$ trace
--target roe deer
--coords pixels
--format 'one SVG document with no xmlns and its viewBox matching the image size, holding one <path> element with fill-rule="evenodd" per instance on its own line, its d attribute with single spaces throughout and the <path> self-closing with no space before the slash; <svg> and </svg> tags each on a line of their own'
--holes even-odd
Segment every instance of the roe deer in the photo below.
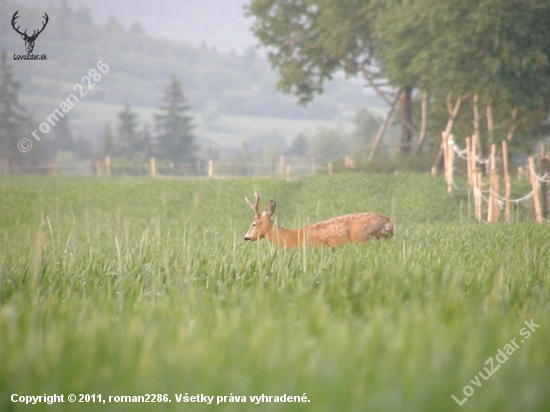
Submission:
<svg viewBox="0 0 550 412">
<path fill-rule="evenodd" d="M 254 191 L 256 200 L 254 205 L 245 197 L 246 201 L 254 212 L 254 219 L 244 238 L 245 242 L 255 241 L 265 237 L 267 240 L 287 249 L 304 245 L 328 245 L 332 247 L 348 242 L 363 242 L 373 239 L 386 238 L 393 236 L 394 224 L 390 218 L 374 213 L 356 213 L 344 215 L 309 225 L 299 229 L 289 230 L 278 226 L 271 218 L 275 211 L 276 205 L 272 199 L 262 213 L 258 211 L 260 196 Z"/>
</svg>

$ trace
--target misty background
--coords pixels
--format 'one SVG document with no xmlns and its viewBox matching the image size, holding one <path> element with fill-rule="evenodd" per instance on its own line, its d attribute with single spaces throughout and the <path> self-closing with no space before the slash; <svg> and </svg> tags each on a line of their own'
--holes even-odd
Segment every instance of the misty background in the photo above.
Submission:
<svg viewBox="0 0 550 412">
<path fill-rule="evenodd" d="M 81 7 L 89 8 L 94 21 L 99 24 L 106 24 L 111 16 L 115 16 L 128 29 L 135 21 L 139 22 L 148 33 L 154 36 L 182 42 L 197 47 L 203 44 L 214 46 L 222 53 L 228 53 L 232 51 L 242 53 L 257 43 L 248 28 L 251 21 L 244 16 L 243 7 L 247 2 L 236 0 L 160 0 L 152 1 L 144 0 L 122 1 L 116 2 L 105 0 L 88 1 L 80 0 L 72 0 L 65 3 L 75 10 Z M 32 6 L 41 6 L 47 9 L 49 4 L 59 6 L 62 1 L 18 0 L 17 4 Z"/>
<path fill-rule="evenodd" d="M 198 157 L 218 159 L 226 154 L 252 160 L 262 155 L 274 162 L 282 154 L 296 154 L 307 157 L 317 148 L 320 158 L 336 157 L 352 150 L 364 150 L 375 133 L 385 106 L 370 90 L 363 87 L 360 81 L 339 76 L 327 84 L 326 91 L 306 107 L 298 106 L 296 96 L 282 94 L 276 90 L 277 75 L 267 63 L 264 50 L 255 47 L 258 43 L 249 30 L 253 20 L 244 16 L 243 1 L 232 0 L 138 1 L 115 2 L 102 0 L 91 3 L 82 1 L 0 0 L 0 10 L 3 17 L 0 23 L 0 52 L 6 52 L 17 81 L 21 83 L 20 101 L 33 115 L 35 128 L 72 93 L 83 77 L 102 60 L 110 69 L 64 118 L 62 127 L 56 126 L 48 134 L 48 138 L 63 140 L 68 133 L 72 139 L 87 142 L 81 153 L 93 153 L 108 126 L 116 136 L 118 116 L 126 105 L 135 113 L 139 130 L 153 131 L 154 116 L 162 104 L 160 100 L 172 74 L 180 80 L 193 117 L 194 133 L 201 149 Z M 16 10 L 20 10 L 18 24 L 31 30 L 40 27 L 44 11 L 50 16 L 48 26 L 36 41 L 34 54 L 47 54 L 47 61 L 13 60 L 13 54 L 24 54 L 24 43 L 11 26 L 11 17 Z"/>
</svg>

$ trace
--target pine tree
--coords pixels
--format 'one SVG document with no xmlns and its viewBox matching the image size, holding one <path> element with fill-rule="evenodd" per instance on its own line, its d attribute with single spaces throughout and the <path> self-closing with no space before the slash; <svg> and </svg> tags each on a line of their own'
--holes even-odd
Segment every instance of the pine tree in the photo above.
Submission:
<svg viewBox="0 0 550 412">
<path fill-rule="evenodd" d="M 74 153 L 79 160 L 88 160 L 92 157 L 93 149 L 93 145 L 89 138 L 83 133 L 78 133 L 80 134 L 76 137 Z"/>
<path fill-rule="evenodd" d="M 287 150 L 286 154 L 292 156 L 292 155 L 297 156 L 306 156 L 307 154 L 307 140 L 303 134 L 304 133 L 300 133 L 293 141 L 290 148 Z"/>
<path fill-rule="evenodd" d="M 143 126 L 142 134 L 143 150 L 144 155 L 146 159 L 148 159 L 153 156 L 152 145 L 152 139 L 150 131 L 149 123 L 145 122 Z"/>
<path fill-rule="evenodd" d="M 182 85 L 175 75 L 172 75 L 168 86 L 165 90 L 162 100 L 166 105 L 160 107 L 160 113 L 155 115 L 155 129 L 158 134 L 158 151 L 161 157 L 167 158 L 174 162 L 190 162 L 194 160 L 194 154 L 198 148 L 194 145 L 195 136 L 193 132 L 194 127 L 192 123 L 193 117 L 188 114 L 191 108 L 186 99 L 184 94 Z"/>
<path fill-rule="evenodd" d="M 125 108 L 117 114 L 120 121 L 118 129 L 118 134 L 122 155 L 129 159 L 133 159 L 142 153 L 143 144 L 138 129 L 139 124 L 138 119 L 138 114 L 132 111 L 129 103 L 126 103 Z"/>
<path fill-rule="evenodd" d="M 25 153 L 18 149 L 18 144 L 22 139 L 31 137 L 30 133 L 27 134 L 29 128 L 30 116 L 26 109 L 22 106 L 19 100 L 18 94 L 21 84 L 15 80 L 15 76 L 11 68 L 7 62 L 7 56 L 4 52 L 1 57 L 0 66 L 0 157 L 7 160 L 13 165 L 22 166 L 30 157 L 25 158 Z"/>
<path fill-rule="evenodd" d="M 60 118 L 55 127 L 53 136 L 55 140 L 55 146 L 57 150 L 62 151 L 66 151 L 75 152 L 76 146 L 75 138 L 71 130 L 68 119 L 68 115 Z"/>
</svg>

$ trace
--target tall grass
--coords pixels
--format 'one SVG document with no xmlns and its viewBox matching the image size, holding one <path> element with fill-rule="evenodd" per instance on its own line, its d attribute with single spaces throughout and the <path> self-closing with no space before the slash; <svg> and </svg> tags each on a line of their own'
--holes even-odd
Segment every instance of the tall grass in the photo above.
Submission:
<svg viewBox="0 0 550 412">
<path fill-rule="evenodd" d="M 427 411 L 431 410 L 530 411 L 550 410 L 550 349 L 550 231 L 548 225 L 522 222 L 481 225 L 469 220 L 466 200 L 447 197 L 441 181 L 420 175 L 352 175 L 317 176 L 289 183 L 278 180 L 179 180 L 0 177 L 0 410 L 182 410 Z M 273 197 L 277 202 L 278 222 L 289 228 L 353 211 L 375 211 L 393 216 L 397 226 L 396 236 L 388 241 L 340 247 L 283 251 L 264 241 L 246 245 L 241 241 L 253 215 L 243 199 L 255 186 L 263 197 L 262 206 Z M 68 403 L 30 406 L 9 401 L 12 395 L 66 394 L 139 395 L 150 393 L 167 394 L 172 402 L 161 405 Z M 470 383 L 488 359 L 518 334 L 530 319 L 540 326 L 480 388 Z M 174 394 L 245 395 L 248 403 L 177 404 Z M 305 395 L 310 403 L 250 403 L 249 395 Z M 462 398 L 465 384 L 476 391 L 461 408 L 451 397 Z"/>
</svg>

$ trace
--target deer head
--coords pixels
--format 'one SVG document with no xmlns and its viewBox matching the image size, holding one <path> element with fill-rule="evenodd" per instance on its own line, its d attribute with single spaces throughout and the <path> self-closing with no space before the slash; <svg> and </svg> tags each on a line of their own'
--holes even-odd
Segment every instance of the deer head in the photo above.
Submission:
<svg viewBox="0 0 550 412">
<path fill-rule="evenodd" d="M 19 29 L 20 26 L 15 26 L 18 15 L 18 11 L 16 11 L 13 16 L 11 22 L 12 26 L 17 33 L 19 33 L 25 42 L 25 47 L 28 54 L 32 53 L 36 39 L 40 33 L 44 30 L 49 20 L 48 14 L 44 13 L 44 18 L 45 20 L 41 29 L 37 30 L 33 30 L 33 34 L 31 36 L 27 35 L 27 29 L 25 32 L 21 32 Z"/>
<path fill-rule="evenodd" d="M 258 212 L 260 197 L 254 189 L 255 202 L 253 205 L 246 196 L 245 199 L 254 212 L 254 217 L 250 227 L 244 238 L 244 242 L 250 242 L 258 240 L 264 237 L 268 233 L 272 231 L 275 223 L 271 220 L 271 216 L 275 213 L 276 204 L 272 199 L 261 214 Z"/>
</svg>

